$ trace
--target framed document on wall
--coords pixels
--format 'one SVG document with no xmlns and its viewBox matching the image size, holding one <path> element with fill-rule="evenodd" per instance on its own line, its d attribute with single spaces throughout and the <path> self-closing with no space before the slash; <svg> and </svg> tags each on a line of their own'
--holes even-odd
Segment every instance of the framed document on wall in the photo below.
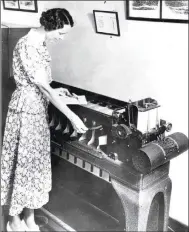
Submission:
<svg viewBox="0 0 189 232">
<path fill-rule="evenodd" d="M 93 10 L 94 17 L 96 30 L 96 33 L 104 34 L 114 36 L 120 36 L 120 29 L 119 24 L 118 13 L 113 11 L 105 11 Z"/>
</svg>

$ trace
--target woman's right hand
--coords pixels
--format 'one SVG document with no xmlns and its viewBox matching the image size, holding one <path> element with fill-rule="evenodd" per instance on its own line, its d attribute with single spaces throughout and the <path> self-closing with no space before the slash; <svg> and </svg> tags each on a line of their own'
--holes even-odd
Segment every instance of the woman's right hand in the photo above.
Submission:
<svg viewBox="0 0 189 232">
<path fill-rule="evenodd" d="M 70 120 L 74 129 L 77 133 L 81 133 L 82 134 L 86 133 L 88 129 L 80 118 L 76 115 L 74 115 L 71 120 Z"/>
</svg>

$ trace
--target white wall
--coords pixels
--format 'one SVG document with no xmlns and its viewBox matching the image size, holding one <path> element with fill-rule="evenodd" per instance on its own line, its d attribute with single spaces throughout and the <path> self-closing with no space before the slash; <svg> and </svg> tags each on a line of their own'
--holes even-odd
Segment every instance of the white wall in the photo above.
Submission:
<svg viewBox="0 0 189 232">
<path fill-rule="evenodd" d="M 76 21 L 76 27 L 66 36 L 65 41 L 49 47 L 53 60 L 52 64 L 53 74 L 55 80 L 75 86 L 127 101 L 128 99 L 135 100 L 150 96 L 158 100 L 162 107 L 162 117 L 169 120 L 173 123 L 173 132 L 179 131 L 188 135 L 188 24 L 164 23 L 132 21 L 126 20 L 125 13 L 125 1 L 107 1 L 106 5 L 103 1 L 39 1 L 39 14 L 32 14 L 2 11 L 2 22 L 11 24 L 12 23 L 24 26 L 38 26 L 38 18 L 42 10 L 46 8 L 57 7 L 65 7 L 73 14 Z M 173 182 L 170 216 L 188 225 L 188 152 L 170 162 L 171 163 L 170 176 Z M 94 24 L 92 12 L 94 9 L 99 10 L 114 10 L 118 12 L 120 21 L 121 37 L 116 37 L 110 38 L 110 36 L 96 34 L 94 30 Z"/>
</svg>

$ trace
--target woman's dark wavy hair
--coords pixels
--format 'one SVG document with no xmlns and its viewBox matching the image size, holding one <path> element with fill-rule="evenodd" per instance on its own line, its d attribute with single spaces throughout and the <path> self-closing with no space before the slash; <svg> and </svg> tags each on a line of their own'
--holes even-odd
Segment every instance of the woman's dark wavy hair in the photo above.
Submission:
<svg viewBox="0 0 189 232">
<path fill-rule="evenodd" d="M 64 28 L 64 24 L 69 25 L 72 27 L 74 26 L 74 22 L 72 17 L 68 11 L 66 9 L 62 8 L 54 8 L 52 9 L 45 11 L 47 12 L 42 12 L 42 14 L 40 18 L 40 22 L 43 27 L 44 25 L 44 29 L 47 31 L 50 31 L 58 29 Z"/>
</svg>

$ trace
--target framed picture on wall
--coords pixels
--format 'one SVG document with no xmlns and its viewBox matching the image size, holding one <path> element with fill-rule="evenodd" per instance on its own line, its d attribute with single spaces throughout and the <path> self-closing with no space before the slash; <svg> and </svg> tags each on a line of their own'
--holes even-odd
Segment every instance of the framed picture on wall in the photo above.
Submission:
<svg viewBox="0 0 189 232">
<path fill-rule="evenodd" d="M 96 33 L 104 34 L 114 36 L 120 36 L 120 29 L 119 24 L 118 13 L 113 11 L 105 11 L 93 10 L 94 19 L 95 23 Z"/>
<path fill-rule="evenodd" d="M 189 22 L 189 17 L 188 0 L 136 0 L 127 0 L 126 3 L 126 9 L 127 19 L 130 20 L 150 21 L 165 22 L 187 23 Z"/>
<path fill-rule="evenodd" d="M 172 0 L 174 1 L 168 0 L 163 0 L 162 3 L 162 19 L 165 20 L 177 20 L 181 21 L 182 20 L 188 22 L 189 22 L 189 4 L 188 0 L 182 0 L 178 1 Z"/>
<path fill-rule="evenodd" d="M 12 1 L 3 0 L 3 6 L 5 10 L 23 11 L 28 12 L 35 12 L 37 13 L 38 11 L 37 0 L 27 0 L 23 1 L 17 0 L 10 0 Z"/>
</svg>

